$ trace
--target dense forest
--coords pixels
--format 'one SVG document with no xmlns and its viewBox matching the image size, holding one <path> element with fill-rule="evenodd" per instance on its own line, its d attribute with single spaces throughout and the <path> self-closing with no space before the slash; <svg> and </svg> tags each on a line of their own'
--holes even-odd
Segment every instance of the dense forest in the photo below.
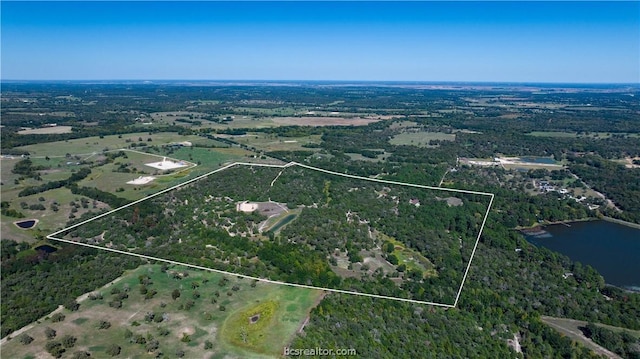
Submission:
<svg viewBox="0 0 640 359">
<path fill-rule="evenodd" d="M 121 275 L 125 270 L 137 267 L 141 262 L 135 258 L 110 254 L 106 252 L 70 245 L 60 245 L 60 250 L 50 253 L 44 249 L 37 250 L 24 243 L 18 243 L 4 238 L 0 243 L 2 247 L 2 323 L 2 337 L 48 314 L 59 305 L 63 305 L 79 296 L 105 284 Z"/>
<path fill-rule="evenodd" d="M 337 261 L 336 249 L 345 248 L 351 266 L 364 263 L 363 253 L 373 253 L 381 247 L 385 238 L 392 238 L 427 258 L 429 268 L 408 268 L 405 274 L 403 265 L 393 270 L 368 271 L 372 280 L 381 282 L 375 292 L 387 291 L 415 299 L 452 304 L 470 256 L 490 199 L 486 196 L 454 193 L 461 206 L 450 206 L 438 196 L 452 196 L 447 192 L 347 178 L 298 167 L 274 168 L 236 166 L 173 192 L 139 204 L 70 231 L 68 238 L 88 239 L 92 243 L 107 243 L 117 249 L 136 248 L 136 252 L 169 259 L 192 262 L 234 272 L 316 286 L 349 289 L 359 285 L 348 280 L 342 282 L 329 266 L 332 257 Z M 293 225 L 285 227 L 277 233 L 259 233 L 257 224 L 266 218 L 237 211 L 234 207 L 241 201 L 277 202 L 301 211 Z M 403 293 L 390 281 L 392 277 L 404 279 L 400 287 L 408 293 Z M 426 277 L 425 271 L 433 268 L 438 275 Z M 419 206 L 411 204 L 411 200 L 420 202 Z M 379 252 L 389 259 L 391 255 Z M 120 224 L 108 229 L 112 223 Z"/>
</svg>

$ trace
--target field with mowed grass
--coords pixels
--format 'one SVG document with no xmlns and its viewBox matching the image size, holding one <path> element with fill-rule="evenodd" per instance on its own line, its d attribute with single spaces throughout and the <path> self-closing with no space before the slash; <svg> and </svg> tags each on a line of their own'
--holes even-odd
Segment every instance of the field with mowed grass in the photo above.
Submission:
<svg viewBox="0 0 640 359">
<path fill-rule="evenodd" d="M 1 217 L 2 239 L 11 239 L 19 241 L 31 241 L 35 238 L 48 235 L 58 229 L 63 228 L 70 219 L 82 216 L 85 212 L 98 211 L 109 208 L 106 204 L 89 198 L 84 196 L 74 194 L 67 188 L 58 188 L 41 193 L 18 198 L 11 202 L 10 207 L 23 214 L 25 218 L 16 218 L 5 216 Z M 29 219 L 38 219 L 37 225 L 30 229 L 22 229 L 17 227 L 14 222 Z"/>
<path fill-rule="evenodd" d="M 314 148 L 304 147 L 306 145 L 318 145 L 322 142 L 321 135 L 313 135 L 298 137 L 284 137 L 273 134 L 257 133 L 248 133 L 243 136 L 234 136 L 233 139 L 235 142 L 259 149 L 267 152 L 274 151 L 296 151 L 301 150 L 310 151 Z"/>
<path fill-rule="evenodd" d="M 456 137 L 455 134 L 451 134 L 442 132 L 416 131 L 412 131 L 410 132 L 403 132 L 394 136 L 389 142 L 394 145 L 410 145 L 420 147 L 437 147 L 437 145 L 431 145 L 429 141 L 454 141 Z"/>
<path fill-rule="evenodd" d="M 32 157 L 43 157 L 47 156 L 52 157 L 69 155 L 84 155 L 89 156 L 95 152 L 98 153 L 106 149 L 111 150 L 126 148 L 134 145 L 159 146 L 185 141 L 202 143 L 208 140 L 196 135 L 182 135 L 175 132 L 161 132 L 157 133 L 140 132 L 117 135 L 99 136 L 36 144 L 18 147 L 16 149 L 29 152 Z M 218 141 L 210 140 L 212 145 L 220 144 Z"/>
<path fill-rule="evenodd" d="M 136 200 L 196 177 L 236 161 L 265 161 L 255 157 L 255 153 L 236 146 L 231 147 L 221 142 L 197 136 L 183 136 L 176 133 L 161 133 L 155 134 L 135 133 L 131 134 L 87 138 L 38 144 L 21 147 L 31 153 L 30 158 L 35 175 L 31 177 L 13 173 L 14 166 L 24 158 L 7 156 L 1 159 L 2 200 L 7 209 L 22 213 L 26 219 L 35 218 L 41 220 L 33 229 L 25 230 L 17 228 L 12 222 L 21 218 L 2 215 L 1 222 L 3 237 L 23 241 L 33 240 L 39 236 L 46 235 L 65 226 L 70 216 L 79 217 L 82 213 L 107 207 L 100 203 L 94 208 L 92 199 L 74 195 L 66 188 L 58 188 L 24 197 L 19 196 L 20 192 L 30 187 L 36 188 L 58 181 L 64 181 L 83 168 L 91 168 L 91 174 L 76 183 L 80 187 L 93 187 L 128 200 Z M 166 172 L 146 165 L 150 163 L 162 161 L 165 156 L 169 160 L 184 161 L 185 167 Z M 126 182 L 145 176 L 154 176 L 153 180 L 144 184 L 130 184 Z M 187 141 L 198 146 L 163 146 L 163 144 L 175 143 Z M 75 200 L 79 204 L 81 200 L 91 202 L 87 209 L 84 204 L 74 209 L 70 203 Z M 132 144 L 136 144 L 135 149 L 125 149 Z M 32 205 L 42 205 L 35 209 L 28 209 Z M 138 146 L 141 142 L 147 146 Z M 102 151 L 109 148 L 109 152 Z"/>
<path fill-rule="evenodd" d="M 84 351 L 97 358 L 110 357 L 112 352 L 119 352 L 117 357 L 128 358 L 168 357 L 203 358 L 266 358 L 279 357 L 284 347 L 292 340 L 312 309 L 321 297 L 323 292 L 271 284 L 214 273 L 194 270 L 179 266 L 156 265 L 142 266 L 126 274 L 114 283 L 81 297 L 78 311 L 62 310 L 63 319 L 48 317 L 1 346 L 3 356 L 14 358 L 48 358 L 47 349 L 59 342 L 59 347 L 64 349 L 63 357 L 72 357 L 76 351 Z M 51 332 L 47 327 L 55 331 L 55 336 L 49 339 Z M 70 340 L 67 336 L 72 336 L 76 341 Z"/>
</svg>

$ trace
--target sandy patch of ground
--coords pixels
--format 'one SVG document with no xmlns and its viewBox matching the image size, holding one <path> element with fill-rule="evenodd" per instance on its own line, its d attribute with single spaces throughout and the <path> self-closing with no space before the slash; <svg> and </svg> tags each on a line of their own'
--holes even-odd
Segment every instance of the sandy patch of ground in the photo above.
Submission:
<svg viewBox="0 0 640 359">
<path fill-rule="evenodd" d="M 161 170 L 170 170 L 178 168 L 186 167 L 188 165 L 182 161 L 176 162 L 169 160 L 165 158 L 161 161 L 157 162 L 147 163 L 144 165 L 151 167 Z"/>
<path fill-rule="evenodd" d="M 503 165 L 521 165 L 535 167 L 546 167 L 561 168 L 564 166 L 557 164 L 543 163 L 533 162 L 529 162 L 525 161 L 518 157 L 499 157 L 494 160 Z"/>
<path fill-rule="evenodd" d="M 191 326 L 186 326 L 181 328 L 176 332 L 176 336 L 177 334 L 178 338 L 182 338 L 184 334 L 189 336 L 194 334 L 195 332 L 195 328 Z"/>
<path fill-rule="evenodd" d="M 316 117 L 306 116 L 304 117 L 276 117 L 272 119 L 273 122 L 278 124 L 285 125 L 314 126 L 364 126 L 374 122 L 382 121 L 381 119 L 372 117 L 365 118 L 357 117 L 352 118 L 336 117 Z"/>
<path fill-rule="evenodd" d="M 140 185 L 146 184 L 153 181 L 156 178 L 152 176 L 141 176 L 133 180 L 126 182 L 127 184 Z"/>
<path fill-rule="evenodd" d="M 624 164 L 626 168 L 640 168 L 640 165 L 634 164 L 633 161 L 636 160 L 640 160 L 640 157 L 627 157 L 623 160 L 619 161 Z"/>
<path fill-rule="evenodd" d="M 240 203 L 239 202 L 236 206 L 236 211 L 241 211 L 247 213 L 249 213 L 255 211 L 258 207 L 258 205 L 259 204 L 245 201 Z"/>
<path fill-rule="evenodd" d="M 453 206 L 461 206 L 463 205 L 463 201 L 460 199 L 456 197 L 450 197 L 444 198 L 436 197 L 437 200 L 442 201 L 446 201 L 448 206 L 450 207 Z"/>
</svg>

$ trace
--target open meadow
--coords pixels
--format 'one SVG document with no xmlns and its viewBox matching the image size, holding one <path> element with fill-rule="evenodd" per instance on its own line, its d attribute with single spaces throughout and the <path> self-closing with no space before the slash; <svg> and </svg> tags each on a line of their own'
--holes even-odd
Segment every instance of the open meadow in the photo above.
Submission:
<svg viewBox="0 0 640 359">
<path fill-rule="evenodd" d="M 310 151 L 314 149 L 304 145 L 318 145 L 322 142 L 321 135 L 313 135 L 298 137 L 284 137 L 273 134 L 261 133 L 247 133 L 246 135 L 240 136 L 230 136 L 235 142 L 267 152 L 274 151 L 296 151 L 301 150 Z"/>
<path fill-rule="evenodd" d="M 51 126 L 53 127 L 31 128 L 22 130 L 17 132 L 19 134 L 25 134 L 23 135 L 32 134 L 55 134 L 72 133 L 72 126 Z"/>
<path fill-rule="evenodd" d="M 76 182 L 78 187 L 94 188 L 128 200 L 135 200 L 237 161 L 267 161 L 256 157 L 254 152 L 207 138 L 193 135 L 185 136 L 169 132 L 152 134 L 140 133 L 94 137 L 29 145 L 19 148 L 30 153 L 31 168 L 37 169 L 29 176 L 12 172 L 15 166 L 26 158 L 19 156 L 4 156 L 0 159 L 3 209 L 16 211 L 24 215 L 24 219 L 39 219 L 38 224 L 31 229 L 20 229 L 12 223 L 21 218 L 2 215 L 2 233 L 4 238 L 26 241 L 45 235 L 63 227 L 71 219 L 78 217 L 86 212 L 109 208 L 106 204 L 81 195 L 75 195 L 67 188 L 58 186 L 26 196 L 22 192 L 30 188 L 39 188 L 48 184 L 63 182 L 80 171 L 90 169 L 90 175 Z M 167 171 L 149 166 L 150 163 L 161 162 L 165 160 L 182 163 L 182 167 Z M 149 177 L 148 183 L 134 182 L 141 177 Z"/>
<path fill-rule="evenodd" d="M 155 264 L 142 266 L 126 274 L 111 284 L 81 297 L 78 311 L 62 310 L 63 320 L 51 315 L 23 333 L 34 340 L 28 344 L 22 344 L 19 336 L 3 344 L 2 349 L 3 356 L 14 358 L 48 358 L 45 347 L 50 342 L 63 342 L 63 358 L 71 358 L 76 351 L 85 351 L 98 358 L 111 357 L 113 348 L 118 347 L 119 357 L 128 358 L 168 357 L 203 358 L 265 358 L 278 357 L 306 321 L 310 311 L 320 300 L 323 292 L 263 283 L 215 273 L 192 270 L 182 267 Z M 77 340 L 70 346 L 65 346 L 64 338 L 69 335 Z M 55 330 L 55 336 L 47 340 L 47 327 Z"/>
<path fill-rule="evenodd" d="M 219 142 L 211 140 L 207 140 L 199 136 L 193 135 L 183 135 L 173 132 L 161 132 L 155 133 L 141 132 L 118 135 L 98 136 L 73 139 L 62 141 L 42 143 L 17 147 L 16 149 L 29 152 L 31 157 L 43 157 L 47 156 L 51 158 L 59 156 L 65 156 L 68 154 L 80 156 L 87 156 L 107 150 L 113 150 L 117 149 L 150 146 L 158 146 L 187 141 L 192 142 L 205 141 L 210 142 L 214 145 Z"/>
<path fill-rule="evenodd" d="M 409 145 L 421 147 L 437 147 L 437 145 L 431 145 L 430 142 L 433 141 L 454 141 L 457 135 L 448 133 L 438 132 L 433 132 L 425 131 L 419 130 L 421 131 L 405 131 L 401 133 L 394 136 L 389 142 L 394 145 Z"/>
</svg>

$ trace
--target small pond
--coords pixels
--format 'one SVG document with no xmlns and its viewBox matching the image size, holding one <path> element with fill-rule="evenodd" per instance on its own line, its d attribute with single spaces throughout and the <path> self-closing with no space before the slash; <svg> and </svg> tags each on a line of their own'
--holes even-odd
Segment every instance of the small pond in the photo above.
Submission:
<svg viewBox="0 0 640 359">
<path fill-rule="evenodd" d="M 530 156 L 526 157 L 520 157 L 521 161 L 525 162 L 541 164 L 554 164 L 558 163 L 552 158 L 550 157 L 539 157 Z"/>
<path fill-rule="evenodd" d="M 29 219 L 27 220 L 21 220 L 23 221 L 14 222 L 14 224 L 20 228 L 25 229 L 29 229 L 35 227 L 38 221 L 37 219 Z"/>
<path fill-rule="evenodd" d="M 49 253 L 51 253 L 57 251 L 57 247 L 56 249 L 55 247 L 45 244 L 33 248 L 38 251 L 43 251 Z"/>
</svg>

